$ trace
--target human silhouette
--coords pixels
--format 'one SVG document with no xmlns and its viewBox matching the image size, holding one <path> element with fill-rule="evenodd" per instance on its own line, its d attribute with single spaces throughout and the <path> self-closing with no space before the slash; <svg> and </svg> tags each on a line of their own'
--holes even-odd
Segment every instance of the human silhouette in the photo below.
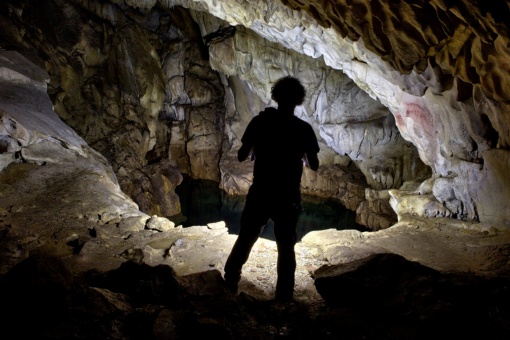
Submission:
<svg viewBox="0 0 510 340">
<path fill-rule="evenodd" d="M 275 299 L 281 301 L 291 301 L 293 297 L 296 263 L 294 248 L 297 240 L 296 228 L 301 207 L 301 179 L 304 163 L 315 172 L 319 166 L 317 154 L 320 149 L 312 126 L 294 115 L 295 107 L 303 103 L 306 92 L 298 79 L 291 77 L 285 77 L 278 80 L 272 89 L 272 99 L 278 104 L 278 108 L 270 107 L 261 112 L 250 121 L 241 139 L 242 145 L 238 151 L 238 159 L 240 163 L 250 157 L 254 162 L 253 182 L 249 190 L 240 223 L 240 232 L 224 267 L 224 277 L 227 288 L 234 293 L 238 291 L 238 283 L 241 277 L 242 267 L 247 261 L 252 248 L 270 218 L 273 222 L 275 237 L 278 251 L 277 268 L 277 281 Z"/>
</svg>

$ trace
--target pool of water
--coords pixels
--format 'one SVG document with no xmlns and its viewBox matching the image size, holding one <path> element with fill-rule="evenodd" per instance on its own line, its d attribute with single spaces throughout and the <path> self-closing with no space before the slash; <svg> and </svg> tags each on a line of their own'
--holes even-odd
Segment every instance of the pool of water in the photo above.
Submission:
<svg viewBox="0 0 510 340">
<path fill-rule="evenodd" d="M 192 180 L 185 178 L 181 184 L 175 189 L 180 198 L 182 213 L 168 218 L 178 225 L 185 227 L 197 225 L 205 225 L 212 222 L 224 221 L 230 233 L 237 234 L 239 230 L 239 223 L 245 202 L 245 196 L 230 196 L 220 189 L 217 182 L 205 180 Z M 308 195 L 302 195 L 302 205 L 303 209 L 297 227 L 298 241 L 307 233 L 314 230 L 321 230 L 333 228 L 340 230 L 351 229 L 366 231 L 367 229 L 355 222 L 356 213 L 347 209 L 337 200 L 320 198 Z M 261 236 L 267 239 L 274 240 L 273 224 L 270 219 Z"/>
</svg>

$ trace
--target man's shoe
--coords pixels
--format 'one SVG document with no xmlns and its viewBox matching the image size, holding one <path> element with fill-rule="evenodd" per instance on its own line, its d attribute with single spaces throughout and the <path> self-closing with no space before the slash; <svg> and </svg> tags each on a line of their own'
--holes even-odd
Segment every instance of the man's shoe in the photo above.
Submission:
<svg viewBox="0 0 510 340">
<path fill-rule="evenodd" d="M 234 294 L 237 294 L 238 290 L 238 284 L 237 282 L 225 281 L 225 286 L 228 291 Z"/>
<path fill-rule="evenodd" d="M 275 295 L 275 299 L 273 299 L 277 302 L 284 303 L 289 303 L 293 301 L 293 292 L 289 293 L 283 293 L 277 292 Z"/>
</svg>

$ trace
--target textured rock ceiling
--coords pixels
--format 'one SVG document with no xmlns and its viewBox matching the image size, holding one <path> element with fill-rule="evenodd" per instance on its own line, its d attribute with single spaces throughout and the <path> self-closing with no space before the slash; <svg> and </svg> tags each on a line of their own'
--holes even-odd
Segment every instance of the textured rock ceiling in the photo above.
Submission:
<svg viewBox="0 0 510 340">
<path fill-rule="evenodd" d="M 306 10 L 322 27 L 332 28 L 345 38 L 355 41 L 361 39 L 368 50 L 378 55 L 403 74 L 414 72 L 421 73 L 425 71 L 429 63 L 438 65 L 444 74 L 457 77 L 466 83 L 480 86 L 489 97 L 499 101 L 506 101 L 510 100 L 509 76 L 510 72 L 508 42 L 509 7 L 507 1 L 469 1 L 465 0 L 401 1 L 341 1 L 308 1 L 282 0 L 290 8 Z"/>
<path fill-rule="evenodd" d="M 413 73 L 422 74 L 430 67 L 439 67 L 441 74 L 440 80 L 443 90 L 452 85 L 452 77 L 457 77 L 464 82 L 481 87 L 487 96 L 498 101 L 510 101 L 508 26 L 510 16 L 508 1 L 476 2 L 466 0 L 456 1 L 435 0 L 431 1 L 421 1 L 355 0 L 351 1 L 333 0 L 312 1 L 308 0 L 282 0 L 283 4 L 294 10 L 304 10 L 310 17 L 281 7 L 278 1 L 214 1 L 164 0 L 160 4 L 168 6 L 179 5 L 209 12 L 235 25 L 243 25 L 267 36 L 273 34 L 275 39 L 294 36 L 295 41 L 279 41 L 314 57 L 323 56 L 332 66 L 341 65 L 332 51 L 323 51 L 335 45 L 361 41 L 366 49 L 385 60 L 396 70 L 405 75 Z M 345 63 L 350 56 L 369 63 L 371 56 L 347 50 L 335 52 L 343 55 Z M 127 0 L 132 6 L 151 7 L 156 1 Z M 295 32 L 283 32 L 293 27 Z M 423 74 L 425 80 L 430 80 L 428 74 Z M 283 31 L 279 35 L 275 30 Z"/>
</svg>

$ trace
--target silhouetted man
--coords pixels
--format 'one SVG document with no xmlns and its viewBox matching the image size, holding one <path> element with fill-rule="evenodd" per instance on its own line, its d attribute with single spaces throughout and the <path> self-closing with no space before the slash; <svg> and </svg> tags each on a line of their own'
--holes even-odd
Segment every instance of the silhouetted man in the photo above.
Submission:
<svg viewBox="0 0 510 340">
<path fill-rule="evenodd" d="M 240 232 L 225 265 L 225 280 L 227 288 L 233 292 L 237 292 L 242 267 L 246 262 L 253 246 L 269 219 L 273 220 L 278 253 L 277 270 L 278 275 L 275 298 L 280 301 L 290 301 L 293 297 L 296 263 L 294 248 L 297 239 L 296 228 L 301 206 L 300 185 L 304 162 L 314 171 L 318 170 L 319 162 L 317 155 L 319 148 L 316 136 L 310 124 L 293 115 L 295 107 L 302 104 L 305 96 L 305 90 L 297 78 L 285 77 L 278 80 L 272 90 L 272 99 L 278 103 L 278 108 L 268 108 L 253 118 L 247 127 L 242 139 L 242 145 L 238 152 L 238 160 L 242 162 L 250 156 L 255 160 L 253 181 L 246 199 L 246 204 L 241 217 Z"/>
</svg>

